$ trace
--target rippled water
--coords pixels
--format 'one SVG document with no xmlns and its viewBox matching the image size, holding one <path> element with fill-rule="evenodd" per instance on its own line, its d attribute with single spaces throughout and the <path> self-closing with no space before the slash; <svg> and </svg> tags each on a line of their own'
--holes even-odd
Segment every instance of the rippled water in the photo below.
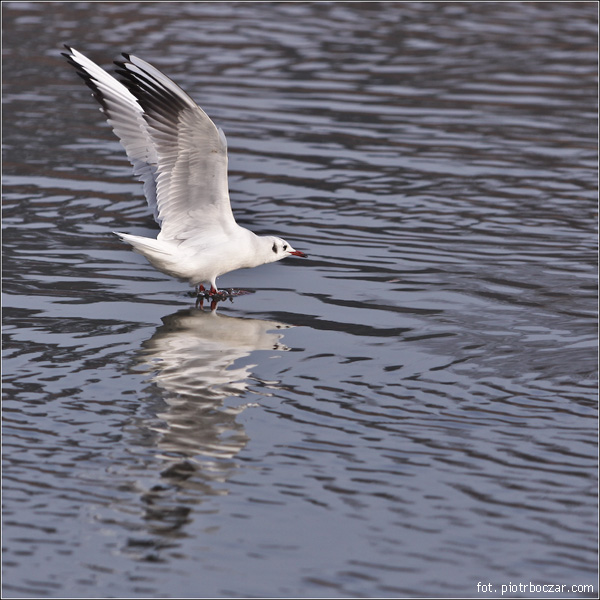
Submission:
<svg viewBox="0 0 600 600">
<path fill-rule="evenodd" d="M 445 596 L 490 597 L 477 584 L 508 585 L 567 584 L 569 597 L 597 595 L 596 395 L 597 13 L 593 3 L 4 3 L 3 415 L 4 597 Z M 223 276 L 219 284 L 258 290 L 210 312 L 197 310 L 186 286 L 161 275 L 111 235 L 113 230 L 152 235 L 156 230 L 123 152 L 86 89 L 58 54 L 64 41 L 106 66 L 124 50 L 151 61 L 181 84 L 225 130 L 229 141 L 232 202 L 238 220 L 258 233 L 277 232 L 311 256 L 307 261 L 292 260 Z M 541 595 L 508 587 L 506 595 Z"/>
</svg>

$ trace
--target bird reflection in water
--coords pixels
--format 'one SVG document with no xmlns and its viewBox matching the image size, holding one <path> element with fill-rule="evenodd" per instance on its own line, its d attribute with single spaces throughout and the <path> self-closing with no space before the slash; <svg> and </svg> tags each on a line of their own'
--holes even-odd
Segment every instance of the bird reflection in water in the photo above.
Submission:
<svg viewBox="0 0 600 600">
<path fill-rule="evenodd" d="M 245 446 L 249 439 L 242 424 L 236 420 L 237 415 L 253 403 L 226 405 L 225 400 L 246 395 L 252 377 L 252 364 L 235 365 L 256 350 L 286 351 L 290 349 L 281 342 L 282 330 L 292 327 L 279 322 L 219 315 L 216 311 L 186 309 L 166 317 L 151 338 L 142 344 L 138 364 L 151 373 L 150 380 L 158 390 L 165 407 L 149 425 L 155 436 L 155 442 L 160 451 L 160 457 L 168 464 L 161 473 L 162 481 L 142 495 L 146 508 L 146 520 L 153 534 L 160 534 L 162 540 L 183 535 L 182 527 L 188 522 L 191 505 L 205 501 L 208 497 L 228 493 L 224 484 L 239 467 L 235 457 Z M 129 540 L 129 550 L 138 553 L 143 540 Z M 155 539 L 149 543 L 156 552 L 158 543 Z"/>
</svg>

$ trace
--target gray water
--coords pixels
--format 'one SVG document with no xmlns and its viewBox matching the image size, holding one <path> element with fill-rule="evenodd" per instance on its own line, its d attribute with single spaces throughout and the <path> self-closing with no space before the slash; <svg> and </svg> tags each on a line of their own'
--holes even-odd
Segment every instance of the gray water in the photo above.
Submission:
<svg viewBox="0 0 600 600">
<path fill-rule="evenodd" d="M 3 597 L 336 597 L 447 596 L 594 597 L 597 593 L 596 251 L 597 195 L 597 11 L 595 3 L 4 3 L 3 416 Z M 223 275 L 219 286 L 250 288 L 257 293 L 220 304 L 215 312 L 196 309 L 188 287 L 157 272 L 110 233 L 115 230 L 151 236 L 157 231 L 125 155 L 83 83 L 59 54 L 66 42 L 108 68 L 121 51 L 136 53 L 173 77 L 224 128 L 229 142 L 231 202 L 239 223 L 259 233 L 277 233 L 310 256 Z"/>
</svg>

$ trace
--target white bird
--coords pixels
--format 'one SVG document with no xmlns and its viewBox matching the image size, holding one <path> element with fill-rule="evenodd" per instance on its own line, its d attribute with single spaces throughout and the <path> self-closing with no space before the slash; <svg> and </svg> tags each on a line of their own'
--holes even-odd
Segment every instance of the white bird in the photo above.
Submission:
<svg viewBox="0 0 600 600">
<path fill-rule="evenodd" d="M 121 82 L 75 49 L 65 46 L 69 52 L 63 54 L 90 88 L 132 163 L 135 175 L 143 182 L 146 199 L 161 230 L 156 239 L 115 232 L 160 271 L 197 287 L 198 294 L 205 293 L 204 283 L 210 284 L 209 296 L 217 296 L 216 278 L 236 269 L 253 267 L 280 260 L 289 256 L 306 256 L 281 238 L 274 236 L 259 236 L 237 224 L 232 213 L 229 196 L 227 173 L 227 145 L 224 133 L 182 89 L 154 67 L 139 58 L 123 53 L 124 61 L 115 61 Z"/>
</svg>

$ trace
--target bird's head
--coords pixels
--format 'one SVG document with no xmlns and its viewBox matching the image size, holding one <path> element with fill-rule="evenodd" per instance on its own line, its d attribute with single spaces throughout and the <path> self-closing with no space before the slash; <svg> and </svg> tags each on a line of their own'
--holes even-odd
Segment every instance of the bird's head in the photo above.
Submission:
<svg viewBox="0 0 600 600">
<path fill-rule="evenodd" d="M 290 244 L 281 238 L 273 236 L 267 236 L 266 240 L 267 240 L 271 250 L 268 262 L 274 262 L 290 256 L 306 257 L 307 255 L 300 251 L 295 250 Z"/>
</svg>

